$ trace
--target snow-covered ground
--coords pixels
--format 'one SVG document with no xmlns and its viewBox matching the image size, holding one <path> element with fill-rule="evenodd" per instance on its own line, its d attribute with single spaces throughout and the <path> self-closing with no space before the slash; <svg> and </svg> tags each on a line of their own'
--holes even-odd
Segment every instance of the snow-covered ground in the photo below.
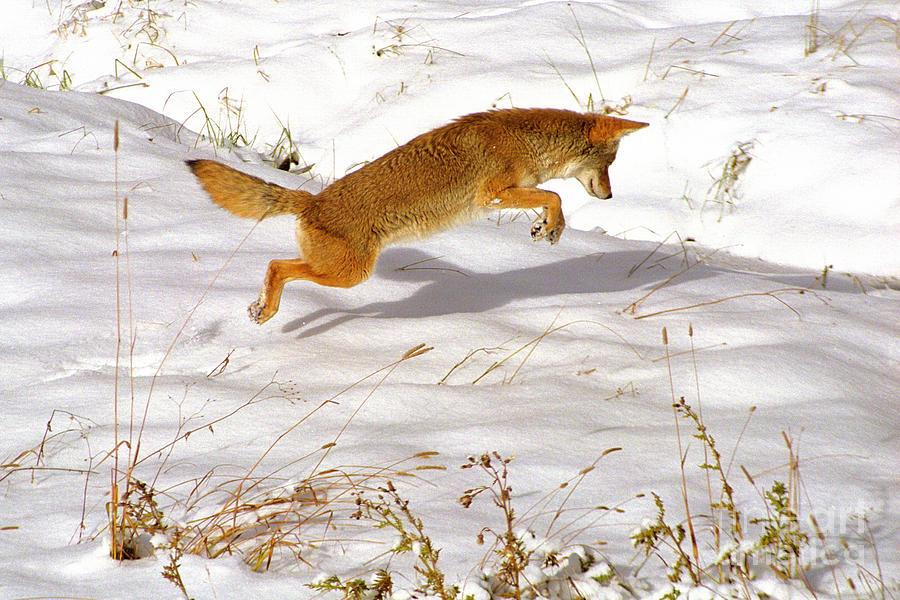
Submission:
<svg viewBox="0 0 900 600">
<path fill-rule="evenodd" d="M 699 409 L 721 452 L 750 541 L 762 535 L 763 491 L 791 477 L 786 435 L 799 459 L 800 526 L 811 538 L 804 551 L 805 577 L 785 582 L 757 564 L 749 587 L 717 587 L 713 575 L 677 588 L 704 599 L 719 594 L 850 597 L 847 576 L 866 597 L 896 597 L 900 580 L 900 401 L 900 53 L 896 2 L 820 1 L 813 19 L 810 2 L 353 2 L 168 0 L 87 2 L 7 0 L 0 23 L 0 204 L 3 216 L 0 243 L 0 407 L 0 597 L 179 598 L 183 593 L 161 573 L 173 556 L 190 598 L 307 597 L 317 593 L 303 585 L 327 576 L 393 569 L 396 597 L 416 589 L 415 575 L 368 520 L 347 520 L 354 506 L 345 481 L 383 485 L 376 472 L 389 473 L 434 542 L 448 581 L 477 596 L 492 568 L 476 538 L 484 526 L 502 532 L 504 515 L 484 497 L 465 509 L 455 501 L 468 489 L 491 482 L 477 469 L 460 469 L 470 456 L 492 451 L 516 458 L 508 465 L 513 505 L 542 548 L 597 556 L 594 571 L 573 578 L 589 598 L 659 597 L 671 591 L 662 561 L 635 551 L 629 537 L 657 515 L 651 491 L 662 497 L 672 526 L 685 518 L 673 396 Z M 624 140 L 612 172 L 614 199 L 592 200 L 575 181 L 547 183 L 563 196 L 568 228 L 557 246 L 532 243 L 528 216 L 511 213 L 384 251 L 371 281 L 349 291 L 288 283 L 278 316 L 260 328 L 246 318 L 269 259 L 295 255 L 291 219 L 245 222 L 213 206 L 181 161 L 211 156 L 271 181 L 312 190 L 418 134 L 465 113 L 509 105 L 608 110 L 652 125 Z M 281 551 L 268 571 L 252 572 L 238 554 L 207 558 L 162 548 L 140 561 L 113 561 L 106 526 L 116 439 L 120 469 L 137 454 L 134 476 L 151 487 L 168 540 L 230 504 L 228 495 L 258 479 L 271 498 L 331 466 L 351 475 L 324 485 L 332 502 L 300 528 L 293 555 Z M 703 447 L 687 419 L 679 419 L 689 501 L 705 567 L 715 560 Z M 273 170 L 269 155 L 296 151 L 301 159 L 293 174 Z M 730 165 L 736 176 L 728 194 L 716 191 Z M 591 579 L 609 562 L 620 579 Z M 394 364 L 419 343 L 433 349 Z M 804 56 L 813 29 L 818 48 Z M 265 508 L 241 515 L 264 520 Z M 816 516 L 824 542 L 806 518 Z M 558 519 L 552 514 L 571 490 Z M 336 510 L 331 529 L 324 509 Z"/>
</svg>

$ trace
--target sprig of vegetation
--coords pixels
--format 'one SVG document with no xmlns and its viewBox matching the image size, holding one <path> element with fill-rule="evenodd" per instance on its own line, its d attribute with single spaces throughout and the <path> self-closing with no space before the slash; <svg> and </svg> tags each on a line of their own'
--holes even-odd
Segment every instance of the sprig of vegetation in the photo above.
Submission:
<svg viewBox="0 0 900 600">
<path fill-rule="evenodd" d="M 429 65 L 434 64 L 436 54 L 443 53 L 459 56 L 464 56 L 464 54 L 437 45 L 435 40 L 431 38 L 424 40 L 417 39 L 413 34 L 417 32 L 424 33 L 424 28 L 418 24 L 409 26 L 409 19 L 395 20 L 386 20 L 376 17 L 372 31 L 373 37 L 379 30 L 379 21 L 383 25 L 382 30 L 387 30 L 390 41 L 385 44 L 381 42 L 372 46 L 372 53 L 378 57 L 399 56 L 409 49 L 426 49 L 424 64 Z"/>
<path fill-rule="evenodd" d="M 389 554 L 396 555 L 411 553 L 416 557 L 413 569 L 418 581 L 415 592 L 430 596 L 435 596 L 444 600 L 455 600 L 459 594 L 458 588 L 446 585 L 446 577 L 438 564 L 440 552 L 426 533 L 421 518 L 415 516 L 409 506 L 409 501 L 402 498 L 390 480 L 383 486 L 378 488 L 374 499 L 362 494 L 356 496 L 357 511 L 350 517 L 357 520 L 365 518 L 372 522 L 377 529 L 392 529 L 397 536 Z M 381 571 L 372 584 L 361 584 L 358 578 L 342 584 L 343 591 L 364 589 L 378 593 L 380 589 L 390 591 L 384 583 L 390 581 L 390 575 L 385 571 Z"/>
<path fill-rule="evenodd" d="M 465 469 L 478 468 L 490 478 L 491 483 L 466 490 L 458 501 L 465 508 L 469 508 L 476 497 L 486 492 L 490 495 L 493 504 L 501 510 L 505 527 L 499 532 L 485 527 L 479 535 L 479 544 L 484 543 L 484 534 L 490 534 L 495 538 L 494 549 L 497 578 L 502 587 L 498 594 L 521 600 L 525 581 L 524 572 L 530 561 L 532 553 L 525 545 L 515 529 L 517 518 L 512 502 L 512 489 L 509 483 L 508 465 L 514 459 L 501 457 L 497 452 L 483 454 L 479 457 L 469 457 L 467 463 L 461 466 Z"/>
<path fill-rule="evenodd" d="M 769 490 L 765 491 L 765 506 L 769 512 L 767 517 L 752 519 L 750 523 L 764 525 L 764 532 L 756 546 L 768 557 L 768 566 L 785 580 L 800 577 L 803 569 L 800 560 L 801 550 L 808 544 L 809 536 L 800 530 L 797 514 L 794 509 L 787 486 L 782 482 L 776 480 Z"/>
<path fill-rule="evenodd" d="M 235 100 L 229 97 L 227 87 L 219 93 L 220 113 L 224 115 L 224 123 L 219 119 L 213 119 L 197 94 L 193 93 L 198 106 L 197 112 L 201 113 L 204 119 L 199 133 L 218 148 L 229 150 L 251 146 L 255 143 L 258 134 L 249 134 L 243 111 L 244 107 L 243 100 Z"/>
<path fill-rule="evenodd" d="M 684 545 L 687 535 L 686 530 L 683 523 L 677 523 L 673 526 L 666 521 L 666 514 L 663 501 L 657 493 L 651 492 L 657 511 L 654 519 L 645 521 L 631 537 L 634 547 L 643 551 L 645 558 L 654 555 L 666 567 L 668 579 L 673 582 L 681 582 L 686 572 L 694 585 L 699 585 L 701 581 L 700 570 L 696 562 Z M 676 556 L 674 560 L 668 559 L 666 550 L 670 551 Z"/>
<path fill-rule="evenodd" d="M 392 598 L 393 592 L 393 581 L 389 572 L 378 569 L 369 580 L 360 577 L 343 580 L 334 575 L 319 579 L 307 585 L 311 589 L 323 592 L 333 591 L 340 592 L 345 600 L 388 600 Z"/>
<path fill-rule="evenodd" d="M 739 199 L 741 195 L 739 180 L 746 171 L 753 158 L 750 153 L 755 143 L 751 141 L 737 143 L 728 158 L 724 159 L 721 174 L 717 177 L 713 177 L 713 182 L 707 193 L 712 192 L 712 197 L 707 200 L 719 205 L 719 216 L 717 221 L 721 221 L 727 208 L 732 209 L 735 205 L 735 200 Z"/>
</svg>

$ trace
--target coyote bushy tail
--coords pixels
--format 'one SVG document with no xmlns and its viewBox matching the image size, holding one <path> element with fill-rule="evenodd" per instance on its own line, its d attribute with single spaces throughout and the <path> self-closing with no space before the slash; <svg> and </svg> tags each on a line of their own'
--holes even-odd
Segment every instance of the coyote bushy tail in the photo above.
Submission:
<svg viewBox="0 0 900 600">
<path fill-rule="evenodd" d="M 271 216 L 283 214 L 299 214 L 303 205 L 314 196 L 310 192 L 299 190 L 292 190 L 266 182 L 259 178 L 238 171 L 218 162 L 207 160 L 188 160 L 187 163 L 213 201 L 237 216 L 259 220 Z"/>
</svg>

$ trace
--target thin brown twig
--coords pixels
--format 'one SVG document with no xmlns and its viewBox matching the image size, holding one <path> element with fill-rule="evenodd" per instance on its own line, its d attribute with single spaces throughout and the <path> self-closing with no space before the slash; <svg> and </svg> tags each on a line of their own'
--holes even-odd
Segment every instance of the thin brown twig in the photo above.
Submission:
<svg viewBox="0 0 900 600">
<path fill-rule="evenodd" d="M 688 310 L 700 307 L 713 305 L 740 298 L 748 297 L 767 296 L 776 300 L 785 306 L 794 313 L 797 317 L 802 319 L 801 315 L 798 311 L 782 300 L 775 294 L 784 293 L 796 293 L 801 295 L 807 293 L 815 294 L 808 289 L 800 288 L 783 288 L 765 292 L 745 293 L 682 307 L 662 310 L 647 314 L 634 317 L 636 320 L 684 310 Z"/>
<path fill-rule="evenodd" d="M 705 258 L 708 258 L 718 251 L 718 249 L 712 252 L 706 257 L 703 259 L 699 259 L 694 263 L 677 272 L 662 282 L 651 290 L 646 294 L 637 300 L 633 302 L 624 308 L 622 312 L 630 312 L 630 314 L 634 315 L 637 308 L 644 300 L 657 291 L 667 285 L 672 281 L 683 274 L 704 262 Z"/>
</svg>

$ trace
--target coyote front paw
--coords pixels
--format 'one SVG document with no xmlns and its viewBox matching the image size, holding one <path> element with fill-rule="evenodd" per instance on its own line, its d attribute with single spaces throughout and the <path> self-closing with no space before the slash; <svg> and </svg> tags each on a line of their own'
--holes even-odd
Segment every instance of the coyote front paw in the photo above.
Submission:
<svg viewBox="0 0 900 600">
<path fill-rule="evenodd" d="M 561 212 L 556 225 L 549 233 L 547 238 L 551 245 L 556 244 L 559 240 L 563 231 L 565 228 L 565 220 Z"/>
<path fill-rule="evenodd" d="M 539 241 L 548 235 L 548 223 L 545 215 L 543 215 L 533 222 L 530 233 L 532 238 L 536 241 Z"/>
<path fill-rule="evenodd" d="M 546 237 L 551 244 L 557 243 L 565 227 L 565 221 L 561 213 L 555 224 L 551 229 L 546 214 L 544 214 L 533 223 L 531 230 L 531 236 L 536 241 L 540 240 Z"/>
<path fill-rule="evenodd" d="M 272 314 L 268 314 L 266 310 L 266 306 L 258 300 L 252 303 L 248 308 L 248 313 L 251 319 L 258 324 L 262 324 L 271 318 Z"/>
</svg>

